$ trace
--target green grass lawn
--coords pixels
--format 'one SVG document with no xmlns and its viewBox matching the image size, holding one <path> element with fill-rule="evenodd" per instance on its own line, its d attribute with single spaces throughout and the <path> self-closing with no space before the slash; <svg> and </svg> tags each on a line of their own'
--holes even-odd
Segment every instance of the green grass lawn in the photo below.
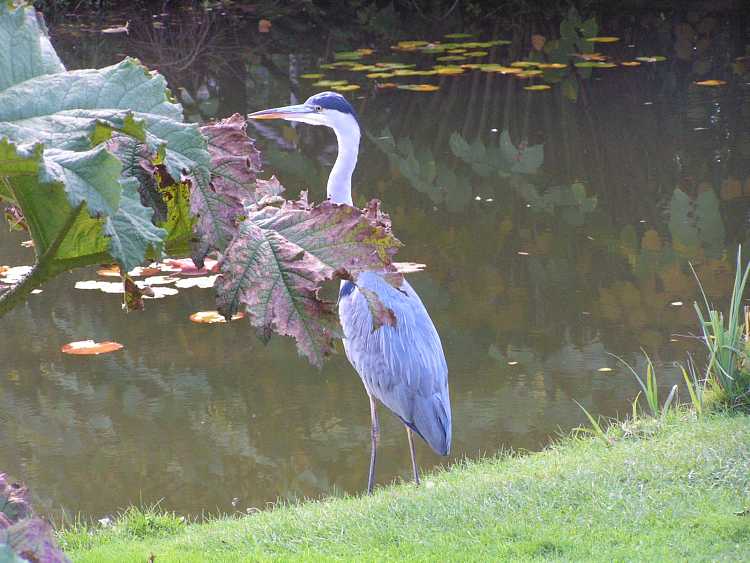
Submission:
<svg viewBox="0 0 750 563">
<path fill-rule="evenodd" d="M 303 503 L 241 518 L 186 525 L 172 516 L 132 511 L 111 528 L 91 533 L 84 529 L 64 531 L 60 537 L 63 546 L 75 562 L 146 561 L 152 553 L 156 562 L 290 560 L 420 560 L 461 561 L 533 560 L 750 561 L 750 416 L 713 415 L 698 421 L 687 413 L 662 422 L 653 419 L 620 425 L 609 432 L 611 446 L 595 438 L 569 438 L 541 453 L 467 462 L 442 472 L 424 476 L 422 487 L 406 484 L 381 488 L 374 495 Z"/>
</svg>

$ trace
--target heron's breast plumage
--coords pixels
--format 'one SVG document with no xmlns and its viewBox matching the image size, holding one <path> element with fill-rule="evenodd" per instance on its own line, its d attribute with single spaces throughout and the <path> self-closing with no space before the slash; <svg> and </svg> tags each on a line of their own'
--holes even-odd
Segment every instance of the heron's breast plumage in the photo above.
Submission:
<svg viewBox="0 0 750 563">
<path fill-rule="evenodd" d="M 439 336 L 420 298 L 406 280 L 398 290 L 376 273 L 368 272 L 358 276 L 357 284 L 376 293 L 385 306 L 392 310 L 396 318 L 395 326 L 384 325 L 373 331 L 372 316 L 366 300 L 352 282 L 343 282 L 340 293 L 339 312 L 344 334 L 344 347 L 348 358 L 362 379 L 367 391 L 391 410 L 418 433 L 438 453 L 446 455 L 450 449 L 451 435 L 451 414 L 447 376 L 447 366 Z"/>
</svg>

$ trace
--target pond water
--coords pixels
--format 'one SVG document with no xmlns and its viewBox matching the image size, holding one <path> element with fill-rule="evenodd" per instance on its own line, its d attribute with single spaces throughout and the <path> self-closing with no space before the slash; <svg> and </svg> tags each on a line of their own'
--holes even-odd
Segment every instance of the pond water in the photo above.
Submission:
<svg viewBox="0 0 750 563">
<path fill-rule="evenodd" d="M 396 62 L 432 68 L 437 57 L 466 55 L 389 47 L 404 39 L 440 40 L 443 33 L 415 37 L 313 28 L 282 18 L 266 34 L 258 31 L 258 15 L 239 11 L 130 15 L 130 35 L 100 34 L 98 28 L 124 23 L 124 16 L 96 22 L 65 19 L 51 27 L 52 39 L 69 68 L 104 66 L 130 54 L 164 73 L 191 120 L 207 120 L 294 102 L 323 89 L 309 73 L 361 86 L 347 93 L 359 115 L 364 133 L 354 185 L 355 200 L 381 199 L 404 246 L 399 259 L 427 263 L 427 271 L 410 276 L 440 332 L 449 365 L 455 448 L 446 461 L 418 442 L 418 461 L 424 469 L 509 448 L 536 450 L 586 420 L 575 399 L 596 415 L 626 414 L 638 387 L 612 353 L 641 368 L 643 347 L 656 362 L 665 391 L 681 377 L 671 364 L 699 346 L 684 337 L 698 330 L 692 303 L 699 295 L 688 264 L 692 262 L 710 298 L 722 302 L 732 282 L 737 244 L 746 242 L 750 189 L 750 66 L 745 51 L 750 27 L 736 13 L 711 11 L 711 4 L 691 3 L 693 12 L 599 15 L 599 35 L 619 36 L 615 43 L 592 43 L 579 36 L 576 50 L 601 52 L 615 68 L 567 67 L 524 78 L 485 68 L 463 68 L 459 74 L 367 78 L 374 71 L 319 67 L 335 61 L 334 51 L 374 48 L 357 63 Z M 342 354 L 334 357 L 319 371 L 298 357 L 293 342 L 276 336 L 265 346 L 246 322 L 203 326 L 188 321 L 190 313 L 214 308 L 212 290 L 186 289 L 128 316 L 120 310 L 120 296 L 73 289 L 74 281 L 97 278 L 94 269 L 62 275 L 3 319 L 0 331 L 0 468 L 31 483 L 43 511 L 99 517 L 131 504 L 152 504 L 190 514 L 241 511 L 280 499 L 362 492 L 369 460 L 369 411 L 362 384 Z M 276 174 L 290 193 L 309 188 L 312 200 L 321 200 L 336 141 L 328 130 L 266 122 L 249 131 L 265 154 L 265 176 Z M 522 22 L 497 20 L 471 38 L 441 39 L 456 42 L 508 39 L 512 44 L 469 48 L 488 54 L 436 63 L 446 65 L 554 61 L 554 46 L 535 51 L 533 33 L 554 41 L 562 15 Z M 409 477 L 408 449 L 401 424 L 383 411 L 378 483 Z M 59 352 L 63 343 L 90 338 L 119 341 L 125 350 L 101 357 L 67 357 Z M 28 264 L 34 258 L 23 233 L 4 234 L 0 240 L 0 264 Z M 419 92 L 378 86 L 387 83 L 436 85 L 437 91 Z M 625 67 L 620 62 L 655 56 L 667 59 Z M 694 84 L 711 78 L 727 82 L 718 88 Z M 458 23 L 443 20 L 444 32 L 455 31 Z M 548 90 L 525 90 L 525 86 L 549 84 Z"/>
</svg>

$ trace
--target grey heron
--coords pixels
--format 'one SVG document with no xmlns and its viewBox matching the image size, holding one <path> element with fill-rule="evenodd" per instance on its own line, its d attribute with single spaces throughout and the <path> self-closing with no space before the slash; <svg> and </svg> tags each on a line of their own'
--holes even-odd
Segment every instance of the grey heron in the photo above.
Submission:
<svg viewBox="0 0 750 563">
<path fill-rule="evenodd" d="M 445 456 L 450 452 L 452 426 L 446 361 L 439 336 L 429 315 L 418 295 L 406 280 L 397 289 L 375 272 L 366 272 L 358 276 L 356 283 L 342 281 L 339 293 L 339 316 L 343 331 L 343 344 L 347 358 L 361 378 L 369 398 L 371 418 L 371 453 L 368 477 L 368 493 L 373 492 L 377 449 L 380 433 L 377 403 L 382 403 L 405 424 L 415 483 L 420 484 L 412 432 L 416 432 L 438 454 Z M 253 119 L 279 119 L 329 127 L 334 131 L 338 145 L 338 154 L 327 183 L 327 197 L 335 203 L 352 205 L 351 179 L 357 162 L 360 139 L 360 129 L 354 109 L 342 95 L 332 92 L 323 92 L 312 96 L 301 104 L 258 111 L 248 116 Z M 374 291 L 385 306 L 392 310 L 396 318 L 395 326 L 383 325 L 374 331 L 369 307 L 359 287 Z"/>
</svg>

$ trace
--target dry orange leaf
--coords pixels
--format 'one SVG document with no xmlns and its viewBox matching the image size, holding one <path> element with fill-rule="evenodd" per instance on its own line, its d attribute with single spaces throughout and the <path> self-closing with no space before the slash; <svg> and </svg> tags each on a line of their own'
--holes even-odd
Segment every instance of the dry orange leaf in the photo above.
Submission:
<svg viewBox="0 0 750 563">
<path fill-rule="evenodd" d="M 708 79 L 710 80 L 696 81 L 695 83 L 696 85 L 710 87 L 717 87 L 726 85 L 726 81 L 715 79 Z"/>
<path fill-rule="evenodd" d="M 391 82 L 386 82 L 384 83 L 376 83 L 376 87 L 380 89 L 390 89 L 397 88 L 399 84 Z"/>
<path fill-rule="evenodd" d="M 265 19 L 261 19 L 258 23 L 258 31 L 261 33 L 267 33 L 271 30 L 272 24 L 269 20 Z"/>
<path fill-rule="evenodd" d="M 98 269 L 96 274 L 105 277 L 120 277 L 120 268 L 116 265 L 111 265 Z"/>
<path fill-rule="evenodd" d="M 219 314 L 218 311 L 213 310 L 211 311 L 201 311 L 191 314 L 189 317 L 192 322 L 204 324 L 223 323 L 227 322 L 223 315 Z M 244 318 L 245 314 L 240 312 L 231 317 L 231 320 L 238 320 Z"/>
<path fill-rule="evenodd" d="M 92 340 L 81 341 L 71 342 L 62 346 L 61 351 L 66 354 L 75 355 L 96 355 L 113 352 L 123 349 L 123 345 L 116 342 L 108 341 L 98 343 Z"/>
<path fill-rule="evenodd" d="M 620 63 L 623 66 L 629 67 L 633 67 L 640 66 L 642 63 L 638 61 L 624 61 Z"/>
</svg>

